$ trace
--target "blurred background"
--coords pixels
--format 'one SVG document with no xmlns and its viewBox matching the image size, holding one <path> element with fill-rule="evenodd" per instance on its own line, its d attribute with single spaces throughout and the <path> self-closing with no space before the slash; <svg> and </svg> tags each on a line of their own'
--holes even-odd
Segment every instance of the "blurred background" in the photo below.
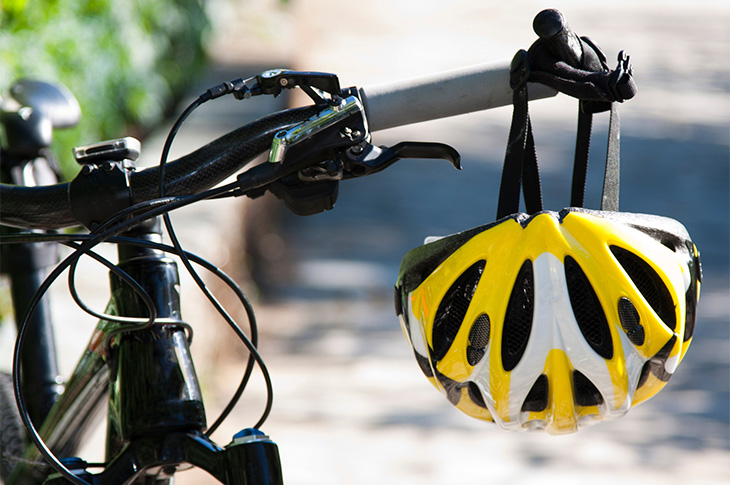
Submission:
<svg viewBox="0 0 730 485">
<path fill-rule="evenodd" d="M 376 176 L 341 184 L 336 210 L 303 219 L 286 212 L 277 200 L 221 201 L 183 211 L 174 217 L 185 247 L 221 265 L 240 280 L 256 298 L 263 353 L 275 383 L 274 409 L 264 429 L 279 445 L 287 484 L 356 484 L 559 483 L 726 484 L 730 476 L 730 3 L 710 0 L 584 1 L 573 0 L 496 2 L 376 0 L 355 5 L 329 0 L 262 0 L 49 2 L 75 30 L 67 31 L 36 17 L 49 14 L 40 1 L 4 1 L 0 45 L 2 89 L 19 73 L 63 80 L 79 96 L 85 116 L 81 126 L 68 136 L 70 146 L 131 132 L 144 139 L 142 164 L 156 163 L 170 114 L 206 86 L 273 67 L 336 72 L 343 85 L 366 86 L 512 56 L 535 41 L 531 19 L 543 8 L 559 8 L 577 33 L 591 37 L 612 61 L 622 48 L 631 55 L 640 94 L 621 106 L 622 138 L 621 210 L 671 216 L 686 225 L 702 255 L 704 277 L 694 344 L 664 391 L 621 418 L 564 437 L 508 432 L 467 417 L 450 405 L 423 377 L 404 338 L 393 309 L 392 291 L 401 257 L 428 236 L 449 234 L 489 222 L 494 218 L 511 108 L 503 108 L 374 133 L 374 143 L 390 145 L 406 139 L 449 143 L 462 153 L 462 173 L 442 162 L 405 161 Z M 567 206 L 578 103 L 565 96 L 532 103 L 531 110 L 547 209 Z M 186 316 L 196 329 L 195 353 L 211 421 L 238 384 L 244 355 L 188 290 Z M 240 103 L 225 99 L 204 106 L 189 120 L 176 142 L 172 157 L 185 153 L 256 117 L 300 101 L 281 98 Z M 215 438 L 224 445 L 235 432 L 256 422 L 263 404 L 263 388 L 257 380 Z M 608 119 L 596 117 L 586 206 L 598 207 Z M 67 359 L 62 364 L 69 372 L 93 324 L 80 316 L 63 323 L 58 337 Z M 104 69 L 85 67 L 91 57 L 102 57 L 111 86 L 99 94 L 90 93 Z M 5 368 L 12 342 L 11 324 L 0 326 L 0 354 Z M 98 111 L 102 106 L 126 117 L 103 133 L 94 132 L 110 115 Z M 203 474 L 192 471 L 180 474 L 178 483 L 207 483 Z M 60 287 L 55 303 L 69 316 L 72 311 Z M 82 289 L 92 302 L 98 285 L 93 278 Z M 35 53 L 41 38 L 56 55 Z M 95 30 L 118 38 L 102 46 Z"/>
</svg>

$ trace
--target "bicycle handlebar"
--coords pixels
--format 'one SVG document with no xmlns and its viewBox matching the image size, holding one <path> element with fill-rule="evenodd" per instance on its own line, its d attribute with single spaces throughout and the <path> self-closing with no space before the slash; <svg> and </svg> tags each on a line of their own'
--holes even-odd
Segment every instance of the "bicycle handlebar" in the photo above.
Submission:
<svg viewBox="0 0 730 485">
<path fill-rule="evenodd" d="M 246 125 L 175 161 L 169 163 L 166 169 L 166 194 L 170 196 L 195 194 L 220 182 L 268 149 L 275 132 L 300 122 L 315 113 L 315 107 L 307 107 L 279 112 Z M 56 229 L 80 225 L 71 208 L 70 196 L 71 183 L 62 183 L 57 185 L 28 187 L 0 184 L 0 197 L 2 204 L 0 211 L 0 223 L 8 225 L 33 229 Z M 159 194 L 159 166 L 130 173 L 131 205 L 156 198 Z"/>
<path fill-rule="evenodd" d="M 360 95 L 364 105 L 370 129 L 374 131 L 509 105 L 512 101 L 512 91 L 509 80 L 510 60 L 504 60 L 449 70 L 418 78 L 360 88 Z M 558 91 L 544 85 L 533 84 L 530 91 L 531 100 L 554 96 Z"/>
<path fill-rule="evenodd" d="M 509 84 L 509 61 L 500 61 L 449 71 L 417 79 L 362 88 L 358 90 L 363 102 L 369 126 L 372 131 L 507 105 L 511 103 L 511 90 Z M 165 191 L 166 196 L 191 195 L 212 187 L 244 167 L 256 157 L 270 149 L 274 134 L 296 125 L 318 112 L 315 106 L 287 110 L 267 116 L 242 127 L 189 154 L 166 164 Z M 0 184 L 2 207 L 0 211 L 0 224 L 36 229 L 56 229 L 80 225 L 71 208 L 70 182 L 51 186 L 25 187 Z M 130 174 L 131 205 L 156 198 L 159 194 L 159 167 L 152 167 Z M 533 91 L 533 99 L 555 95 L 557 91 L 541 86 Z"/>
</svg>

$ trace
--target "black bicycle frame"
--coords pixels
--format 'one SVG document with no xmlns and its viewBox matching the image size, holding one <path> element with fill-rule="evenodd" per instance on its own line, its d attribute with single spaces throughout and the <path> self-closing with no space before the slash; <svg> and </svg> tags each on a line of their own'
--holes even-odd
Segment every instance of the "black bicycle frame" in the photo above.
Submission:
<svg viewBox="0 0 730 485">
<path fill-rule="evenodd" d="M 175 472 L 178 465 L 188 463 L 205 470 L 221 482 L 233 485 L 283 483 L 277 445 L 257 430 L 245 430 L 224 447 L 218 446 L 205 435 L 206 419 L 202 396 L 190 352 L 187 325 L 183 322 L 180 309 L 179 277 L 176 263 L 160 251 L 137 245 L 118 245 L 119 268 L 133 278 L 153 301 L 158 314 L 153 325 L 135 327 L 106 320 L 100 321 L 72 376 L 44 419 L 39 431 L 48 447 L 83 479 L 96 485 L 140 483 L 162 483 Z M 87 427 L 108 395 L 106 456 L 104 471 L 94 474 L 87 470 L 84 462 L 73 457 Z M 138 293 L 115 272 L 110 272 L 111 299 L 106 314 L 145 319 L 150 310 Z M 45 478 L 33 466 L 42 458 L 35 446 L 30 446 L 23 462 L 17 466 L 8 484 L 39 484 Z M 126 235 L 155 242 L 161 241 L 158 223 L 153 221 Z M 68 484 L 68 480 L 55 473 L 42 482 L 51 485 Z M 25 348 L 34 353 L 38 352 L 35 343 L 43 337 L 28 337 Z M 28 402 L 35 402 L 41 395 L 34 393 L 24 393 Z"/>
</svg>

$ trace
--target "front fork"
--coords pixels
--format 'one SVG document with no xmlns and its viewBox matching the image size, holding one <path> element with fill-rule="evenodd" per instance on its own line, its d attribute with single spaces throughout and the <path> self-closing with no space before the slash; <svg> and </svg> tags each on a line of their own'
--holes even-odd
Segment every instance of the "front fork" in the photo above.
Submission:
<svg viewBox="0 0 730 485">
<path fill-rule="evenodd" d="M 232 485 L 246 485 L 253 484 L 278 485 L 283 483 L 277 445 L 258 430 L 247 429 L 236 435 L 226 447 L 220 447 L 205 435 L 206 420 L 202 396 L 190 351 L 188 334 L 180 312 L 179 277 L 176 263 L 161 252 L 147 247 L 132 245 L 119 245 L 119 268 L 132 277 L 153 300 L 158 315 L 152 326 L 119 332 L 119 325 L 109 325 L 104 333 L 103 349 L 98 349 L 105 353 L 109 377 L 108 390 L 109 395 L 106 464 L 104 471 L 94 474 L 86 471 L 86 463 L 77 459 L 66 460 L 86 482 L 97 485 L 137 483 L 146 476 L 172 476 L 178 465 L 188 463 L 207 471 L 221 482 Z M 149 315 L 149 310 L 141 297 L 119 276 L 112 271 L 110 313 L 143 319 Z M 158 242 L 161 238 L 156 224 L 136 231 L 135 238 Z M 58 475 L 53 475 L 46 480 L 47 485 L 67 484 L 67 480 Z"/>
</svg>

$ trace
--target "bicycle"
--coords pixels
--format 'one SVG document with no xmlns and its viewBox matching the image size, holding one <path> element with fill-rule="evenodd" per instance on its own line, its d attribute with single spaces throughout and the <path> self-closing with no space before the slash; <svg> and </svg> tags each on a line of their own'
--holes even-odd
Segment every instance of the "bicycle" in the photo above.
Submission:
<svg viewBox="0 0 730 485">
<path fill-rule="evenodd" d="M 459 152 L 444 144 L 404 142 L 389 148 L 371 144 L 371 131 L 514 103 L 514 86 L 525 82 L 527 75 L 518 55 L 515 62 L 491 63 L 444 73 L 425 79 L 369 88 L 341 88 L 337 76 L 327 73 L 272 70 L 253 77 L 225 82 L 206 91 L 181 114 L 167 138 L 158 168 L 135 171 L 134 162 L 141 149 L 135 140 L 127 138 L 78 148 L 74 153 L 82 172 L 70 183 L 38 187 L 2 186 L 2 224 L 49 231 L 82 224 L 90 232 L 83 234 L 45 233 L 3 235 L 3 243 L 9 246 L 55 242 L 70 246 L 74 252 L 52 270 L 47 278 L 39 276 L 23 297 L 29 309 L 24 321 L 19 321 L 12 382 L 21 417 L 31 442 L 7 483 L 170 483 L 177 466 L 186 463 L 203 468 L 220 481 L 231 484 L 283 482 L 276 444 L 259 430 L 271 407 L 270 378 L 257 348 L 257 332 L 251 304 L 230 278 L 206 261 L 183 250 L 166 215 L 171 210 L 206 199 L 234 196 L 257 197 L 269 190 L 298 215 L 310 215 L 334 208 L 340 181 L 377 173 L 403 158 L 444 159 L 459 169 Z M 175 254 L 250 352 L 250 356 L 240 384 L 222 415 L 208 427 L 202 396 L 189 351 L 193 328 L 180 316 L 177 263 L 166 255 Z M 304 90 L 314 105 L 287 110 L 255 121 L 169 164 L 167 158 L 175 133 L 199 105 L 228 94 L 243 100 L 262 95 L 276 95 L 294 87 Z M 77 368 L 61 394 L 54 367 L 50 316 L 45 315 L 41 296 L 65 269 L 69 271 L 69 288 L 78 305 L 100 321 Z M 230 444 L 220 447 L 209 438 L 240 398 L 256 364 L 262 371 L 270 394 L 259 422 L 234 436 Z M 104 314 L 87 307 L 75 293 L 73 282 L 77 261 L 86 255 L 109 267 L 113 298 Z M 107 458 L 104 464 L 87 463 L 73 455 L 94 412 L 107 396 L 108 402 Z M 249 338 L 206 289 L 192 262 L 222 279 L 237 295 L 249 317 Z M 614 100 L 630 98 L 631 69 L 624 57 L 615 71 L 596 73 L 613 91 Z M 43 102 L 70 114 L 74 102 L 60 89 L 22 100 L 33 113 L 43 113 Z M 569 41 L 575 36 L 560 21 L 541 35 L 550 40 L 558 58 L 576 56 Z M 45 166 L 44 141 L 20 152 L 20 165 Z M 118 246 L 118 263 L 112 264 L 93 251 L 103 241 Z M 532 99 L 556 95 L 555 87 L 530 86 Z M 255 157 L 268 151 L 269 161 L 246 168 Z M 245 168 L 233 183 L 217 186 L 223 180 Z M 40 477 L 31 476 L 43 459 L 52 466 L 38 470 Z M 172 244 L 161 244 L 163 223 Z M 42 392 L 25 387 L 27 383 L 42 385 Z M 45 342 L 49 345 L 28 347 L 28 342 Z M 31 322 L 37 315 L 43 326 Z"/>
</svg>

